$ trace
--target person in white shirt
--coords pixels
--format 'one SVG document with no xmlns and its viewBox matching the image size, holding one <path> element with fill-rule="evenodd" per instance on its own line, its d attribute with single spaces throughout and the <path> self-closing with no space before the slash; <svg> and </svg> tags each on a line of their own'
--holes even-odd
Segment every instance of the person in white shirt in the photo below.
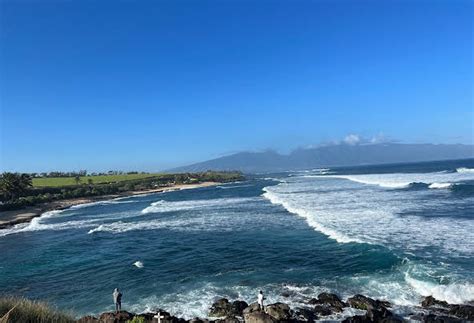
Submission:
<svg viewBox="0 0 474 323">
<path fill-rule="evenodd" d="M 264 305 L 263 303 L 264 299 L 265 299 L 262 291 L 259 291 L 258 298 L 258 304 L 261 311 L 264 311 Z"/>
</svg>

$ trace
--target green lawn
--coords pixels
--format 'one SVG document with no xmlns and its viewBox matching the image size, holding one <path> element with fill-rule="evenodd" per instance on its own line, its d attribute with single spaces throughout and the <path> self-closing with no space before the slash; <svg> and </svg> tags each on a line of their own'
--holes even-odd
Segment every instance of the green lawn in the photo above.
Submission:
<svg viewBox="0 0 474 323">
<path fill-rule="evenodd" d="M 84 176 L 80 177 L 80 184 L 87 184 L 89 179 L 91 179 L 93 184 L 107 183 L 124 181 L 131 180 L 140 179 L 158 176 L 161 174 L 124 174 L 122 175 L 112 175 L 90 176 Z M 67 186 L 76 185 L 74 177 L 51 177 L 47 178 L 33 178 L 33 187 L 50 187 Z"/>
</svg>

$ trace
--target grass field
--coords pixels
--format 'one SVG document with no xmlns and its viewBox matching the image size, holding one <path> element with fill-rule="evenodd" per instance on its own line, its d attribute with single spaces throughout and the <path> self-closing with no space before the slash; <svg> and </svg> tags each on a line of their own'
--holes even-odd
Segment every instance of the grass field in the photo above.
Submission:
<svg viewBox="0 0 474 323">
<path fill-rule="evenodd" d="M 140 179 L 158 176 L 161 174 L 124 174 L 122 175 L 110 175 L 88 176 L 84 176 L 80 177 L 80 184 L 87 184 L 89 179 L 91 179 L 93 184 L 110 183 L 114 182 L 118 182 L 130 180 Z M 51 187 L 66 186 L 77 185 L 74 177 L 46 177 L 44 178 L 33 178 L 33 187 Z"/>
</svg>

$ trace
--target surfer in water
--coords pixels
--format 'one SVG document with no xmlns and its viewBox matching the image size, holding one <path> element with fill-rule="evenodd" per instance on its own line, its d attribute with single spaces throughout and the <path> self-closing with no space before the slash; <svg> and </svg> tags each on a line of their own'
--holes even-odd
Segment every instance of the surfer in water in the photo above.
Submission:
<svg viewBox="0 0 474 323">
<path fill-rule="evenodd" d="M 115 289 L 113 293 L 113 298 L 115 305 L 115 310 L 117 314 L 120 310 L 121 312 L 121 305 L 122 293 L 118 290 L 120 289 L 116 288 Z"/>
<path fill-rule="evenodd" d="M 261 311 L 264 311 L 264 306 L 263 302 L 265 299 L 265 298 L 262 291 L 259 291 L 258 298 L 258 304 Z"/>
</svg>

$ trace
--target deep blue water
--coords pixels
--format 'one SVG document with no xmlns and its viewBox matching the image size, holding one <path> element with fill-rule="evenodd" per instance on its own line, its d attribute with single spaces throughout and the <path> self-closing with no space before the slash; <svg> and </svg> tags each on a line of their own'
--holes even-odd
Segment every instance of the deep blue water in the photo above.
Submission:
<svg viewBox="0 0 474 323">
<path fill-rule="evenodd" d="M 185 317 L 206 316 L 208 308 L 214 299 L 222 296 L 253 301 L 259 288 L 265 291 L 269 302 L 282 301 L 298 306 L 322 291 L 333 291 L 345 297 L 358 293 L 389 300 L 401 311 L 420 302 L 423 295 L 430 295 L 454 303 L 474 301 L 474 160 L 311 170 L 252 176 L 247 181 L 204 188 L 126 198 L 92 204 L 46 214 L 31 223 L 0 231 L 0 293 L 18 294 L 49 301 L 61 308 L 71 310 L 78 316 L 112 309 L 112 291 L 116 286 L 124 290 L 123 307 L 128 310 L 143 311 L 159 307 Z M 138 261 L 144 265 L 142 269 L 133 264 Z"/>
</svg>

